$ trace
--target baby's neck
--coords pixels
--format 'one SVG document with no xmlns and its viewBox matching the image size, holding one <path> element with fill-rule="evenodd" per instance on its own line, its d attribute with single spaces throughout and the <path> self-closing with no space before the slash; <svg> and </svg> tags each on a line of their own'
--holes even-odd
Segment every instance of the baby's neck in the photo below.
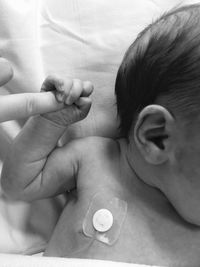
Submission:
<svg viewBox="0 0 200 267">
<path fill-rule="evenodd" d="M 133 180 L 133 178 L 136 182 L 143 183 L 150 185 L 152 185 L 150 182 L 150 177 L 144 178 L 142 174 L 145 173 L 144 167 L 145 168 L 144 164 L 142 163 L 142 159 L 141 159 L 137 156 L 138 152 L 136 151 L 136 147 L 129 143 L 128 142 L 126 139 L 118 139 L 120 150 L 121 165 L 124 170 L 123 171 L 124 175 L 125 174 Z M 147 174 L 150 175 L 150 173 Z"/>
<path fill-rule="evenodd" d="M 129 145 L 125 139 L 120 139 L 118 140 L 120 151 L 120 165 L 121 179 L 124 180 L 128 188 L 132 188 L 132 186 L 136 187 L 140 187 L 147 186 L 147 185 L 143 179 L 138 175 L 137 170 L 133 167 L 135 167 L 133 163 L 134 155 L 135 154 L 130 155 L 129 149 Z"/>
<path fill-rule="evenodd" d="M 150 178 L 148 181 L 148 176 L 144 178 L 138 175 L 138 168 L 133 168 L 137 165 L 137 161 L 133 161 L 134 155 L 130 163 L 130 156 L 127 152 L 127 143 L 123 140 L 119 140 L 121 156 L 121 179 L 123 182 L 123 187 L 126 188 L 124 192 L 125 192 L 124 196 L 126 195 L 129 200 L 132 204 L 136 206 L 138 205 L 148 210 L 156 212 L 157 216 L 170 216 L 175 217 L 179 216 L 171 205 L 166 197 L 157 186 L 152 185 Z M 140 173 L 145 170 L 139 170 L 139 174 Z"/>
</svg>

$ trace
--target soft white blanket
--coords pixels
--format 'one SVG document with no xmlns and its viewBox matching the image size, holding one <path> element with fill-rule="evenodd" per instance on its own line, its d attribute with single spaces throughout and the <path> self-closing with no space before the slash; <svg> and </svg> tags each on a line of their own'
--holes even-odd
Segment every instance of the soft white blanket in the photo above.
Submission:
<svg viewBox="0 0 200 267">
<path fill-rule="evenodd" d="M 0 266 L 3 267 L 56 267 L 107 267 L 149 267 L 146 265 L 130 264 L 126 263 L 107 261 L 92 260 L 82 259 L 68 259 L 64 258 L 48 257 L 43 257 L 23 256 L 17 255 L 1 254 L 0 257 Z M 150 266 L 153 267 L 157 267 L 155 266 Z"/>
</svg>

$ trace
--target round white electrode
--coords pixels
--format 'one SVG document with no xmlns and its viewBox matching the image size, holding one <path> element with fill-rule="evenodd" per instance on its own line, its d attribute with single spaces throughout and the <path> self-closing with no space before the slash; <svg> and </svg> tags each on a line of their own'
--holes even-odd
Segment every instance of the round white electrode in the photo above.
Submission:
<svg viewBox="0 0 200 267">
<path fill-rule="evenodd" d="M 93 217 L 93 227 L 99 232 L 105 232 L 109 230 L 112 227 L 113 223 L 113 216 L 111 212 L 109 210 L 105 209 L 98 209 L 100 210 L 96 211 Z"/>
</svg>

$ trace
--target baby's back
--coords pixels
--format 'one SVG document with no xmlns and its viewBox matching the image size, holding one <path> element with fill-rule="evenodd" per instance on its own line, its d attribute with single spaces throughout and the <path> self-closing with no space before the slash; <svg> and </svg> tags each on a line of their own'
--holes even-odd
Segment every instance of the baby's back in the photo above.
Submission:
<svg viewBox="0 0 200 267">
<path fill-rule="evenodd" d="M 80 141 L 80 152 L 81 159 L 77 178 L 77 189 L 72 192 L 68 193 L 68 201 L 61 216 L 45 253 L 46 256 L 55 256 L 99 259 L 157 265 L 190 266 L 198 266 L 200 261 L 200 229 L 190 225 L 182 220 L 176 213 L 164 196 L 156 189 L 145 184 L 137 178 L 133 172 L 129 169 L 122 151 L 123 142 L 118 142 L 105 138 L 91 137 Z"/>
</svg>

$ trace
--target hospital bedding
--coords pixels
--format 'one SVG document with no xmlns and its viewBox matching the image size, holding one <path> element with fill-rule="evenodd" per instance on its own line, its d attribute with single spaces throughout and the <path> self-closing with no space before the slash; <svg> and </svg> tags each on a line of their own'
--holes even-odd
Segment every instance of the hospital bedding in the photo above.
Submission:
<svg viewBox="0 0 200 267">
<path fill-rule="evenodd" d="M 0 51 L 1 55 L 9 59 L 14 69 L 14 78 L 2 89 L 1 94 L 38 91 L 45 76 L 54 73 L 74 78 L 78 78 L 92 81 L 95 87 L 91 112 L 85 120 L 72 126 L 63 140 L 67 141 L 73 138 L 89 135 L 117 136 L 117 122 L 114 95 L 113 91 L 117 69 L 127 48 L 141 30 L 161 14 L 176 5 L 194 3 L 199 1 L 156 0 L 55 0 L 0 0 Z M 65 203 L 63 196 L 52 199 L 38 201 L 32 204 L 20 202 L 13 202 L 7 199 L 1 192 L 0 199 L 0 254 L 0 267 L 9 266 L 107 266 L 130 266 L 127 264 L 119 265 L 119 263 L 101 261 L 49 258 L 30 256 L 21 256 L 26 254 L 31 255 L 43 251 Z M 19 131 L 24 121 L 12 121 L 1 124 L 0 139 L 0 157 L 2 161 L 11 141 Z"/>
<path fill-rule="evenodd" d="M 143 265 L 133 264 L 124 263 L 108 261 L 91 260 L 83 259 L 68 259 L 64 258 L 48 257 L 42 257 L 24 256 L 16 255 L 2 254 L 0 258 L 1 261 L 0 264 L 1 267 L 32 267 L 95 267 L 127 267 L 148 267 L 147 265 Z M 155 267 L 157 266 L 153 266 L 151 267 Z"/>
</svg>

